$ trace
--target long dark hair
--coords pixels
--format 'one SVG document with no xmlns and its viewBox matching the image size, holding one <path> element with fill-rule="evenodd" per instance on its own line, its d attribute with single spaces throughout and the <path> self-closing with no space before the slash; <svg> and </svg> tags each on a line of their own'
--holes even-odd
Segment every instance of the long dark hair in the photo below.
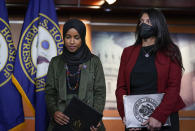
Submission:
<svg viewBox="0 0 195 131">
<path fill-rule="evenodd" d="M 156 38 L 154 51 L 157 52 L 157 51 L 161 51 L 166 55 L 170 57 L 172 61 L 173 61 L 180 65 L 184 70 L 182 60 L 181 53 L 177 45 L 175 44 L 174 43 L 171 38 L 168 29 L 165 17 L 162 12 L 156 9 L 150 8 L 142 11 L 139 15 L 139 17 L 136 29 L 136 40 L 135 45 L 140 44 L 142 43 L 142 39 L 139 35 L 139 30 L 140 20 L 142 16 L 144 13 L 148 14 L 151 23 L 154 29 L 156 35 L 155 36 Z"/>
</svg>

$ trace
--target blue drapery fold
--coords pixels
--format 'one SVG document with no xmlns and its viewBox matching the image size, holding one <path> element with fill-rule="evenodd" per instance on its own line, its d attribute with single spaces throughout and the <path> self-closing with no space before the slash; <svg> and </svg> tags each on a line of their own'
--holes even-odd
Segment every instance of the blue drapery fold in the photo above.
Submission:
<svg viewBox="0 0 195 131">
<path fill-rule="evenodd" d="M 24 115 L 22 103 L 22 98 L 20 94 L 16 88 L 13 84 L 11 80 L 11 76 L 13 72 L 14 68 L 15 56 L 15 49 L 11 34 L 10 27 L 8 19 L 7 9 L 6 7 L 5 0 L 0 0 L 0 131 L 9 131 L 7 130 L 14 131 L 18 131 L 23 128 L 24 122 Z"/>
<path fill-rule="evenodd" d="M 47 115 L 45 99 L 45 91 L 44 93 L 45 86 L 45 82 L 48 68 L 51 58 L 62 53 L 63 43 L 60 32 L 57 19 L 55 7 L 53 0 L 30 0 L 28 6 L 23 25 L 17 50 L 15 66 L 13 78 L 13 82 L 16 86 L 22 95 L 27 104 L 30 108 L 35 117 L 35 131 L 45 131 L 47 128 Z"/>
</svg>

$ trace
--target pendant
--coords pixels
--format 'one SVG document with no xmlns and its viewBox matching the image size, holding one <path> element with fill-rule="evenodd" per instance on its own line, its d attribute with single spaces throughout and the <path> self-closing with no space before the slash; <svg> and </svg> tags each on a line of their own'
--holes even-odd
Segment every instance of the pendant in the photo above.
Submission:
<svg viewBox="0 0 195 131">
<path fill-rule="evenodd" d="M 149 54 L 147 53 L 146 52 L 145 57 L 149 57 Z"/>
</svg>

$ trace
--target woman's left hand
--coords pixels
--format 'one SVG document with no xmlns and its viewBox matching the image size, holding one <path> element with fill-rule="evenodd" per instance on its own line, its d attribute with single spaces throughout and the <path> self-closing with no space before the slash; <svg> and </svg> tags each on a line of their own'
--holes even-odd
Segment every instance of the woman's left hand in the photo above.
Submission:
<svg viewBox="0 0 195 131">
<path fill-rule="evenodd" d="M 142 124 L 142 125 L 147 127 L 148 130 L 152 131 L 156 130 L 160 130 L 160 129 L 162 125 L 162 123 L 156 119 L 152 117 L 148 117 L 150 118 L 143 123 Z"/>
<path fill-rule="evenodd" d="M 100 121 L 97 126 L 98 127 L 91 126 L 90 129 L 92 131 L 97 131 L 101 124 L 100 125 Z"/>
</svg>

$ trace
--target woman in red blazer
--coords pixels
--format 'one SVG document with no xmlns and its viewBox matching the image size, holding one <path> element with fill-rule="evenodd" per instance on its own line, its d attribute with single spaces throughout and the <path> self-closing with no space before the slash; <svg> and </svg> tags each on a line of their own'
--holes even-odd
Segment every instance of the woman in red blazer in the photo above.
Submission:
<svg viewBox="0 0 195 131">
<path fill-rule="evenodd" d="M 123 120 L 124 117 L 123 95 L 145 94 L 160 93 L 165 93 L 161 103 L 154 111 L 150 116 L 149 119 L 144 122 L 143 125 L 147 125 L 147 129 L 152 130 L 160 129 L 159 130 L 179 131 L 179 122 L 178 111 L 185 106 L 185 105 L 179 94 L 180 92 L 180 86 L 182 74 L 183 65 L 180 51 L 178 47 L 173 42 L 170 37 L 165 17 L 161 12 L 155 9 L 146 9 L 141 12 L 139 18 L 136 30 L 136 40 L 135 44 L 124 49 L 122 54 L 117 83 L 117 88 L 115 93 L 117 100 L 117 107 L 120 115 Z M 170 116 L 172 126 L 167 128 L 161 127 L 166 121 L 169 116 Z M 144 130 L 144 129 L 138 128 L 137 130 Z M 135 130 L 134 128 L 128 130 Z"/>
</svg>

